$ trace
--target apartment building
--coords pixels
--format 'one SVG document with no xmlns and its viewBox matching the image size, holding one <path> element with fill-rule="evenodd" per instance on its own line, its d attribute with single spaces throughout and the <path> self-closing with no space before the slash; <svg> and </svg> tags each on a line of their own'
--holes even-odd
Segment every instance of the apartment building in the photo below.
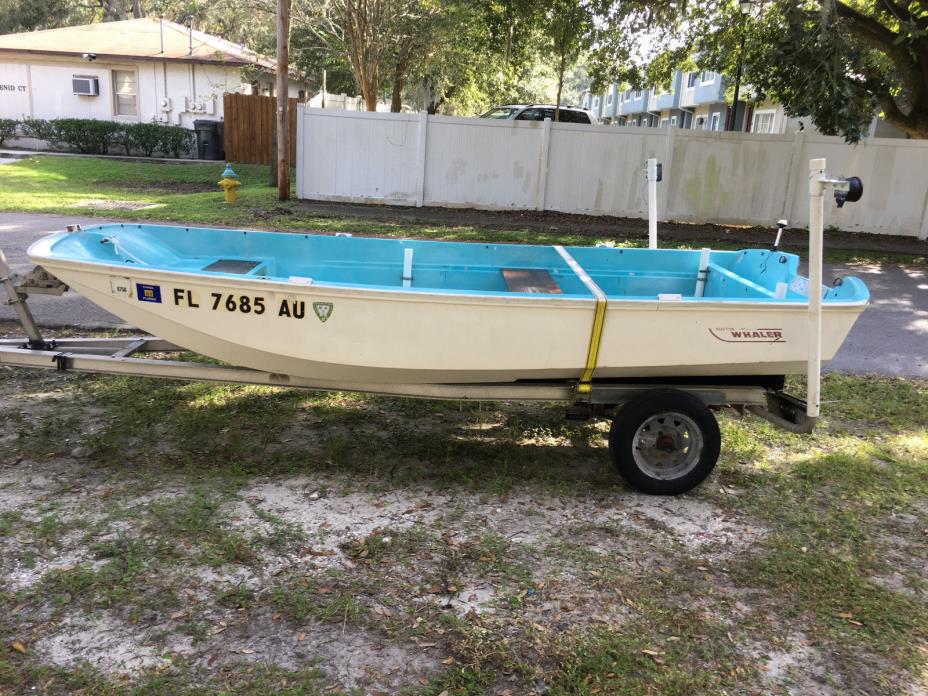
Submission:
<svg viewBox="0 0 928 696">
<path fill-rule="evenodd" d="M 670 86 L 620 90 L 619 85 L 613 83 L 601 94 L 594 94 L 587 90 L 582 97 L 582 107 L 593 111 L 603 123 L 634 127 L 677 127 L 687 129 L 725 131 L 731 106 L 725 97 L 729 82 L 725 76 L 711 71 L 676 71 L 673 76 Z M 816 132 L 810 118 L 791 118 L 780 104 L 770 101 L 754 103 L 739 100 L 733 131 L 776 134 L 803 131 Z M 902 132 L 875 116 L 868 135 L 879 137 L 906 137 Z M 742 97 L 746 93 L 742 85 Z"/>
</svg>

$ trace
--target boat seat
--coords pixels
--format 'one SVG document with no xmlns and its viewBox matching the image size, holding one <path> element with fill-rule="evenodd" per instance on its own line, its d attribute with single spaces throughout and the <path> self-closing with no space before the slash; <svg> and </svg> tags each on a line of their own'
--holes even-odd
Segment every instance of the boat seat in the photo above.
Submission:
<svg viewBox="0 0 928 696">
<path fill-rule="evenodd" d="M 508 268 L 500 270 L 510 292 L 546 294 L 562 294 L 562 290 L 547 270 L 539 269 L 515 269 Z"/>
<path fill-rule="evenodd" d="M 218 259 L 205 267 L 201 270 L 207 271 L 236 274 L 248 274 L 260 264 L 260 262 L 247 260 L 235 259 Z"/>
<path fill-rule="evenodd" d="M 739 297 L 743 296 L 763 298 L 777 298 L 774 292 L 735 273 L 715 263 L 708 263 L 709 272 L 703 297 Z"/>
</svg>

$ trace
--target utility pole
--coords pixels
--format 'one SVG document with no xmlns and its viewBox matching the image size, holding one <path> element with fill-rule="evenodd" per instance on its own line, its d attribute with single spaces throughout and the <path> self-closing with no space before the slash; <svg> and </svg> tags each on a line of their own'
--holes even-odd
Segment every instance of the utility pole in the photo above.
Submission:
<svg viewBox="0 0 928 696">
<path fill-rule="evenodd" d="M 290 165 L 289 92 L 288 86 L 289 60 L 290 0 L 277 0 L 277 19 L 276 24 L 277 42 L 276 61 L 277 59 L 276 86 L 277 110 L 276 127 L 277 133 L 278 199 L 283 202 L 290 199 Z"/>
</svg>

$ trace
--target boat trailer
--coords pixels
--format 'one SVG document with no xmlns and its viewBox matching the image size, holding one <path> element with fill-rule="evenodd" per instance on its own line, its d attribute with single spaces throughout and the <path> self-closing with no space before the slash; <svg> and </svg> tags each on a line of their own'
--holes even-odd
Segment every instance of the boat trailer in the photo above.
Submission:
<svg viewBox="0 0 928 696">
<path fill-rule="evenodd" d="M 44 338 L 27 302 L 30 294 L 62 295 L 69 287 L 39 266 L 21 279 L 16 279 L 0 249 L 0 280 L 24 332 L 24 338 L 0 339 L 0 365 L 5 366 L 180 380 L 269 386 L 320 391 L 341 391 L 426 399 L 484 401 L 528 401 L 561 402 L 568 405 L 567 418 L 580 420 L 597 417 L 613 418 L 608 445 L 618 472 L 639 491 L 656 494 L 678 494 L 692 489 L 710 474 L 718 459 L 722 440 L 713 409 L 729 407 L 749 412 L 792 432 L 811 433 L 820 412 L 821 295 L 809 292 L 810 341 L 805 401 L 785 393 L 783 375 L 702 379 L 681 377 L 664 379 L 521 381 L 505 383 L 457 384 L 403 384 L 321 381 L 212 362 L 168 341 L 147 335 L 112 338 Z M 834 189 L 840 202 L 860 198 L 860 183 L 846 180 L 826 177 L 824 160 L 810 161 L 810 286 L 821 287 L 824 190 Z M 648 162 L 648 181 L 653 186 L 660 177 L 654 160 Z M 651 246 L 657 246 L 652 221 Z"/>
</svg>

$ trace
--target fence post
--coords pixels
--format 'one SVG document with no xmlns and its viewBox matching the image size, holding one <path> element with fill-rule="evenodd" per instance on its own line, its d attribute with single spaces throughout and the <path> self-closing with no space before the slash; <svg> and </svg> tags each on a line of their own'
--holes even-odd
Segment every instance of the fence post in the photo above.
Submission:
<svg viewBox="0 0 928 696">
<path fill-rule="evenodd" d="M 658 208 L 659 212 L 658 219 L 667 220 L 668 216 L 670 193 L 673 189 L 671 185 L 675 175 L 675 170 L 673 165 L 677 127 L 668 125 L 668 130 L 665 148 L 665 155 L 663 163 L 663 171 L 664 195 L 659 198 Z"/>
<path fill-rule="evenodd" d="M 805 132 L 796 132 L 794 136 L 788 167 L 785 175 L 787 180 L 787 184 L 785 194 L 785 198 L 780 218 L 789 220 L 793 206 L 793 198 L 796 194 L 797 183 L 801 180 L 805 173 L 805 168 L 801 160 L 801 157 L 805 142 Z"/>
<path fill-rule="evenodd" d="M 922 218 L 922 222 L 920 231 L 917 236 L 918 239 L 922 241 L 928 240 L 928 196 L 926 196 L 924 209 Z"/>
<path fill-rule="evenodd" d="M 536 198 L 536 210 L 541 211 L 545 211 L 545 202 L 550 144 L 552 122 L 550 118 L 545 118 L 543 122 L 541 148 L 540 146 Z"/>
<path fill-rule="evenodd" d="M 296 181 L 296 198 L 303 198 L 303 178 L 305 175 L 306 164 L 304 155 L 305 147 L 305 132 L 304 128 L 305 108 L 304 104 L 298 104 L 296 110 L 296 128 L 297 132 L 296 139 L 295 165 Z"/>
<path fill-rule="evenodd" d="M 417 164 L 416 207 L 422 207 L 424 202 L 426 156 L 428 121 L 428 112 L 420 112 L 419 116 L 418 135 Z"/>
</svg>

